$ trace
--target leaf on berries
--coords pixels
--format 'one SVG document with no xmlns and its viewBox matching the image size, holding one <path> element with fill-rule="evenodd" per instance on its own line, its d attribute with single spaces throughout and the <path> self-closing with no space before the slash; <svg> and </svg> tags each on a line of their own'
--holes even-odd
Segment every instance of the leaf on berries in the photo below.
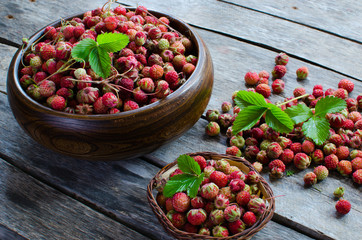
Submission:
<svg viewBox="0 0 362 240">
<path fill-rule="evenodd" d="M 249 106 L 257 106 L 266 107 L 267 103 L 266 105 L 265 99 L 261 94 L 253 92 L 249 92 L 243 90 L 238 92 L 236 97 L 234 100 L 236 104 L 241 110 Z"/>
<path fill-rule="evenodd" d="M 88 62 L 88 59 L 89 55 L 93 49 L 97 47 L 97 42 L 92 39 L 88 38 L 82 40 L 75 46 L 74 46 L 71 52 L 71 56 L 77 61 L 84 61 Z"/>
<path fill-rule="evenodd" d="M 315 115 L 318 116 L 324 117 L 327 113 L 333 113 L 341 111 L 347 107 L 346 102 L 345 100 L 332 96 L 326 96 L 325 98 L 321 98 L 317 103 L 315 107 Z"/>
<path fill-rule="evenodd" d="M 273 104 L 269 103 L 267 105 L 269 109 L 266 113 L 265 120 L 265 121 L 269 127 L 270 127 L 274 130 L 281 133 L 288 133 L 292 131 L 294 127 L 293 121 L 291 119 L 285 112 Z"/>
<path fill-rule="evenodd" d="M 313 116 L 308 121 L 303 123 L 302 129 L 305 136 L 310 138 L 318 145 L 320 145 L 324 143 L 327 139 L 329 135 L 329 131 L 330 127 L 328 120 L 325 117 Z"/>
<path fill-rule="evenodd" d="M 240 111 L 233 124 L 233 133 L 236 134 L 241 131 L 243 130 L 247 130 L 253 127 L 262 116 L 267 110 L 267 107 L 249 105 L 251 106 L 246 107 L 242 110 Z"/>
<path fill-rule="evenodd" d="M 106 78 L 110 75 L 111 67 L 111 60 L 109 54 L 104 49 L 97 47 L 99 48 L 94 48 L 89 55 L 89 63 L 94 72 L 101 76 L 101 77 Z"/>
<path fill-rule="evenodd" d="M 97 36 L 97 41 L 100 47 L 107 51 L 108 52 L 117 52 L 126 47 L 129 42 L 129 38 L 127 35 L 120 33 L 105 33 Z"/>
<path fill-rule="evenodd" d="M 196 197 L 199 186 L 200 186 L 204 176 L 203 172 L 200 176 L 188 174 L 184 173 L 185 174 L 179 174 L 172 177 L 170 179 L 166 184 L 164 188 L 163 193 L 165 197 L 172 197 L 175 193 L 185 191 L 186 189 L 188 195 L 192 198 L 192 197 Z"/>
<path fill-rule="evenodd" d="M 314 115 L 313 114 L 313 113 L 309 107 L 304 104 L 300 104 L 287 108 L 283 111 L 289 115 L 289 116 L 294 122 L 296 124 L 304 122 Z"/>
<path fill-rule="evenodd" d="M 191 157 L 189 155 L 183 154 L 178 157 L 177 162 L 179 169 L 184 173 L 200 175 L 201 174 L 201 170 L 199 164 Z"/>
</svg>

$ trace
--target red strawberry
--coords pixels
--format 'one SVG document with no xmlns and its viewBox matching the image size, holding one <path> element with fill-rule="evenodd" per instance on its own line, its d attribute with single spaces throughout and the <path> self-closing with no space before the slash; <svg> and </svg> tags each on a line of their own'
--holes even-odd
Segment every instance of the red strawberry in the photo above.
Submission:
<svg viewBox="0 0 362 240">
<path fill-rule="evenodd" d="M 244 214 L 242 219 L 245 224 L 250 227 L 251 226 L 256 222 L 256 217 L 254 213 L 250 211 L 249 211 Z"/>
<path fill-rule="evenodd" d="M 353 181 L 358 184 L 362 184 L 362 169 L 359 169 L 355 171 L 352 176 Z"/>
<path fill-rule="evenodd" d="M 351 81 L 347 79 L 342 79 L 338 84 L 338 88 L 342 88 L 348 91 L 348 93 L 352 92 L 354 88 L 354 83 Z"/>
<path fill-rule="evenodd" d="M 190 198 L 184 193 L 183 192 L 179 192 L 174 195 L 172 199 L 172 205 L 175 210 L 179 212 L 185 212 L 189 209 L 190 205 Z"/>
<path fill-rule="evenodd" d="M 53 95 L 55 93 L 56 89 L 55 83 L 51 81 L 47 80 L 43 80 L 39 85 L 39 92 L 41 96 L 45 97 L 49 97 Z"/>
<path fill-rule="evenodd" d="M 206 218 L 207 218 L 207 214 L 205 210 L 200 208 L 198 209 L 193 209 L 189 210 L 187 214 L 187 218 L 188 222 L 195 226 L 200 225 L 205 222 Z"/>
<path fill-rule="evenodd" d="M 276 65 L 273 69 L 271 73 L 272 73 L 273 78 L 277 78 L 279 79 L 283 77 L 286 73 L 287 70 L 285 66 L 283 65 Z"/>
<path fill-rule="evenodd" d="M 272 85 L 273 93 L 278 94 L 282 93 L 284 91 L 285 85 L 284 81 L 280 79 L 277 79 L 273 81 Z"/>
<path fill-rule="evenodd" d="M 61 96 L 55 95 L 50 104 L 52 109 L 56 110 L 61 111 L 66 107 L 66 100 Z"/>
<path fill-rule="evenodd" d="M 342 160 L 338 163 L 337 168 L 338 172 L 343 176 L 347 176 L 351 174 L 352 172 L 352 165 L 350 161 L 344 160 Z"/>
<path fill-rule="evenodd" d="M 224 173 L 220 171 L 215 171 L 211 173 L 210 177 L 210 181 L 215 183 L 219 188 L 225 187 L 227 185 L 228 179 L 227 175 Z"/>
<path fill-rule="evenodd" d="M 47 60 L 55 57 L 56 53 L 55 47 L 52 45 L 51 45 L 45 44 L 47 45 L 43 45 L 40 49 L 40 55 L 43 60 L 47 61 Z"/>
<path fill-rule="evenodd" d="M 162 67 L 156 64 L 155 64 L 150 68 L 149 72 L 150 76 L 153 80 L 157 80 L 161 78 L 163 76 L 164 72 Z"/>
<path fill-rule="evenodd" d="M 330 170 L 336 169 L 338 165 L 338 158 L 335 154 L 331 154 L 327 156 L 326 156 L 324 160 L 324 163 L 326 167 Z"/>
<path fill-rule="evenodd" d="M 255 85 L 259 82 L 259 78 L 260 78 L 258 74 L 259 73 L 253 72 L 247 72 L 244 77 L 244 79 L 246 83 L 246 84 L 251 85 Z"/>
<path fill-rule="evenodd" d="M 266 84 L 259 84 L 255 89 L 256 92 L 262 95 L 266 98 L 268 98 L 270 96 L 271 92 L 271 91 L 270 87 Z"/>
<path fill-rule="evenodd" d="M 350 211 L 351 207 L 351 205 L 349 201 L 344 199 L 339 200 L 336 204 L 335 207 L 338 213 L 345 215 L 346 214 Z"/>
</svg>

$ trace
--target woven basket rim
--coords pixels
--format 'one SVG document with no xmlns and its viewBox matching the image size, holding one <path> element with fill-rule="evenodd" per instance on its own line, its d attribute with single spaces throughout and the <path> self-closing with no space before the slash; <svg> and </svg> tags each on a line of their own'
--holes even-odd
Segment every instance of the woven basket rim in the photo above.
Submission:
<svg viewBox="0 0 362 240">
<path fill-rule="evenodd" d="M 248 167 L 250 171 L 254 171 L 258 173 L 260 178 L 260 183 L 264 188 L 268 195 L 267 201 L 268 203 L 264 212 L 253 226 L 246 229 L 242 232 L 226 237 L 217 237 L 209 236 L 186 232 L 179 229 L 173 226 L 171 222 L 166 216 L 166 215 L 157 203 L 155 198 L 153 194 L 154 187 L 156 186 L 156 180 L 165 172 L 173 167 L 177 164 L 177 159 L 163 167 L 150 181 L 147 187 L 147 198 L 150 206 L 153 211 L 161 224 L 166 231 L 173 236 L 178 239 L 216 239 L 220 240 L 243 239 L 249 239 L 264 227 L 271 219 L 274 213 L 275 209 L 275 202 L 273 192 L 271 188 L 264 178 L 260 175 L 252 165 L 252 164 L 243 158 L 225 154 L 221 154 L 213 152 L 197 152 L 193 153 L 186 153 L 186 155 L 193 156 L 199 155 L 204 156 L 206 160 L 211 159 L 221 159 L 221 158 L 243 163 L 244 165 Z"/>
</svg>

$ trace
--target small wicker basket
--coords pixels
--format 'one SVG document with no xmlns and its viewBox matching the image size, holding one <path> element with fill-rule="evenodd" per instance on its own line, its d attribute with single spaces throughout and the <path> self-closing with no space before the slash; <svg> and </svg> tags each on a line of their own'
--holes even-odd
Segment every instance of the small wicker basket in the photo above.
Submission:
<svg viewBox="0 0 362 240">
<path fill-rule="evenodd" d="M 177 161 L 175 161 L 162 168 L 150 182 L 147 188 L 147 195 L 148 201 L 153 211 L 166 231 L 177 239 L 216 239 L 220 240 L 243 239 L 249 239 L 264 227 L 273 216 L 275 209 L 275 202 L 272 190 L 268 184 L 262 176 L 260 176 L 260 180 L 258 184 L 259 189 L 261 190 L 262 196 L 266 201 L 266 209 L 262 215 L 258 219 L 254 225 L 237 234 L 226 237 L 215 237 L 196 234 L 183 231 L 173 226 L 171 222 L 166 216 L 166 215 L 157 203 L 155 198 L 152 192 L 155 188 L 157 179 L 168 177 L 177 167 Z M 230 165 L 239 167 L 246 175 L 249 171 L 253 171 L 257 172 L 252 165 L 252 164 L 243 158 L 223 154 L 219 154 L 211 152 L 198 152 L 194 153 L 187 153 L 187 155 L 192 156 L 200 155 L 207 159 L 215 159 L 213 160 L 225 159 L 229 161 Z"/>
</svg>

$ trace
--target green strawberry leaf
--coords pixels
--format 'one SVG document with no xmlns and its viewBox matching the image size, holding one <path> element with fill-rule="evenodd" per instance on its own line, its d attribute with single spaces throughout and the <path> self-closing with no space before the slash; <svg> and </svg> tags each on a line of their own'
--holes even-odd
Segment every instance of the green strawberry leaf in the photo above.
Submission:
<svg viewBox="0 0 362 240">
<path fill-rule="evenodd" d="M 265 121 L 269 127 L 270 127 L 274 130 L 281 133 L 288 133 L 292 131 L 294 127 L 294 125 L 292 119 L 282 110 L 278 107 L 273 104 L 269 103 L 267 105 L 269 109 L 266 113 L 265 120 Z"/>
<path fill-rule="evenodd" d="M 97 41 L 96 43 L 93 39 L 87 38 L 82 40 L 75 46 L 74 46 L 71 52 L 71 56 L 77 61 L 83 61 L 83 60 L 87 62 L 88 60 L 89 55 L 92 50 L 97 47 Z"/>
<path fill-rule="evenodd" d="M 163 191 L 163 195 L 166 197 L 172 197 L 175 193 L 180 192 L 187 190 L 187 194 L 191 197 L 190 194 L 195 194 L 192 196 L 196 196 L 197 192 L 197 190 L 199 187 L 203 179 L 204 173 L 199 176 L 183 173 L 185 174 L 179 174 L 172 177 L 170 179 L 166 184 Z M 195 188 L 197 188 L 196 191 L 196 195 L 195 192 Z"/>
<path fill-rule="evenodd" d="M 308 121 L 303 123 L 302 129 L 305 136 L 310 138 L 318 145 L 320 145 L 324 143 L 327 139 L 329 135 L 329 131 L 330 127 L 328 120 L 324 117 L 316 116 L 312 116 Z"/>
<path fill-rule="evenodd" d="M 233 124 L 233 133 L 236 134 L 241 131 L 243 130 L 247 130 L 253 127 L 257 122 L 263 115 L 267 110 L 267 108 L 266 107 L 250 105 L 250 106 L 245 107 L 244 109 L 240 111 Z"/>
<path fill-rule="evenodd" d="M 127 35 L 120 33 L 105 33 L 97 36 L 97 42 L 100 48 L 101 48 L 107 51 L 108 52 L 117 52 L 126 47 L 129 42 L 129 38 Z"/>
<path fill-rule="evenodd" d="M 101 48 L 97 47 L 90 52 L 89 57 L 89 62 L 92 69 L 100 76 L 104 78 L 106 78 L 110 75 L 111 67 L 111 60 L 108 52 Z"/>
<path fill-rule="evenodd" d="M 303 122 L 307 120 L 314 115 L 313 114 L 313 113 L 309 107 L 304 104 L 299 104 L 285 109 L 284 112 L 288 114 L 291 119 L 297 124 Z"/>
<path fill-rule="evenodd" d="M 241 110 L 249 106 L 255 105 L 256 106 L 265 107 L 267 106 L 267 102 L 266 104 L 265 99 L 261 94 L 253 92 L 249 92 L 243 90 L 238 92 L 236 97 L 234 100 L 236 104 Z"/>
<path fill-rule="evenodd" d="M 190 184 L 187 188 L 187 195 L 191 198 L 197 197 L 196 196 L 198 192 L 198 190 L 204 178 L 204 173 L 203 173 L 199 176 L 192 182 Z"/>
<path fill-rule="evenodd" d="M 346 102 L 345 100 L 332 96 L 327 96 L 324 98 L 320 99 L 317 103 L 315 107 L 315 116 L 319 116 L 323 117 L 328 113 L 333 113 L 341 111 L 347 107 Z"/>
<path fill-rule="evenodd" d="M 199 165 L 193 158 L 188 155 L 184 154 L 185 155 L 180 155 L 177 160 L 177 163 L 180 170 L 184 173 L 200 175 L 201 174 L 201 170 Z"/>
</svg>

